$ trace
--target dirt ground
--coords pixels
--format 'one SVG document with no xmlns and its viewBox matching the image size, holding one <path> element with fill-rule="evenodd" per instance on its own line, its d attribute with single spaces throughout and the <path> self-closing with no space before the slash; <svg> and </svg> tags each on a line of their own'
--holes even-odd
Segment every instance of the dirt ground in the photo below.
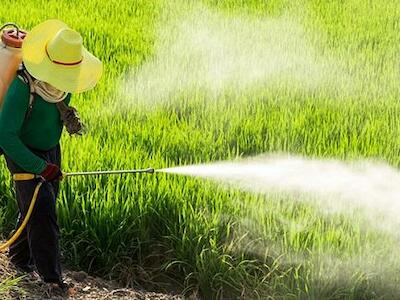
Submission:
<svg viewBox="0 0 400 300">
<path fill-rule="evenodd" d="M 48 285 L 44 285 L 41 281 L 26 275 L 10 290 L 4 293 L 0 293 L 0 298 L 5 300 L 12 299 L 34 299 L 52 299 L 56 300 L 61 299 L 97 299 L 95 300 L 117 299 L 128 300 L 126 299 L 143 300 L 179 300 L 185 298 L 180 295 L 175 295 L 151 292 L 142 290 L 135 289 L 121 288 L 116 282 L 108 281 L 88 275 L 84 272 L 67 271 L 64 272 L 65 282 L 71 286 L 69 294 L 66 293 L 61 295 L 48 291 Z M 18 277 L 18 274 L 8 262 L 8 260 L 4 255 L 0 254 L 0 282 L 11 277 Z M 196 297 L 191 298 L 195 299 Z"/>
<path fill-rule="evenodd" d="M 25 279 L 23 279 L 19 285 L 22 291 L 14 291 L 11 295 L 13 299 L 97 299 L 126 299 L 149 300 L 173 300 L 184 299 L 184 297 L 177 295 L 173 295 L 163 294 L 124 288 L 119 287 L 116 283 L 97 278 L 90 276 L 83 272 L 66 271 L 64 277 L 66 282 L 73 285 L 73 289 L 71 289 L 70 295 L 60 295 L 48 294 L 48 291 L 36 282 Z"/>
</svg>

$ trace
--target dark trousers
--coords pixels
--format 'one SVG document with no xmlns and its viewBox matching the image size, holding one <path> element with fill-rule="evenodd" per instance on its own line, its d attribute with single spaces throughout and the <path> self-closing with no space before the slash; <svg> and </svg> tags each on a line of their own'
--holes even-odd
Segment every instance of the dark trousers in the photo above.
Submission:
<svg viewBox="0 0 400 300">
<path fill-rule="evenodd" d="M 9 255 L 13 264 L 26 271 L 34 270 L 34 266 L 45 282 L 61 282 L 61 271 L 59 241 L 59 230 L 56 213 L 56 200 L 59 190 L 59 182 L 45 182 L 42 186 L 39 193 L 36 204 L 26 228 L 18 239 L 10 248 Z M 22 223 L 31 201 L 35 189 L 40 179 L 15 182 L 16 196 L 20 213 L 17 227 Z M 33 153 L 50 163 L 60 166 L 61 160 L 60 145 L 48 151 L 42 151 L 32 150 Z M 10 158 L 6 156 L 7 165 L 11 173 L 27 173 L 16 165 Z"/>
</svg>

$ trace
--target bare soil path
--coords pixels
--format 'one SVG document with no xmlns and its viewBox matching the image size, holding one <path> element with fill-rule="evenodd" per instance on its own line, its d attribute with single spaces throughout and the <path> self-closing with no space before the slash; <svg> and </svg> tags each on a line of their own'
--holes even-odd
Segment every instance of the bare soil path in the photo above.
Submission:
<svg viewBox="0 0 400 300">
<path fill-rule="evenodd" d="M 130 299 L 139 300 L 180 300 L 185 298 L 180 295 L 175 295 L 152 292 L 141 290 L 121 287 L 115 282 L 102 279 L 91 276 L 84 272 L 64 271 L 64 277 L 65 281 L 73 286 L 72 293 L 63 295 L 49 294 L 45 286 L 36 280 L 26 276 L 19 281 L 17 285 L 12 287 L 9 291 L 0 294 L 0 298 L 5 300 L 12 299 L 36 300 L 37 299 L 52 299 L 56 300 L 63 299 L 94 299 L 98 300 L 119 299 L 126 300 Z M 8 262 L 8 260 L 4 255 L 0 255 L 0 283 L 8 278 L 17 276 L 16 272 Z"/>
</svg>

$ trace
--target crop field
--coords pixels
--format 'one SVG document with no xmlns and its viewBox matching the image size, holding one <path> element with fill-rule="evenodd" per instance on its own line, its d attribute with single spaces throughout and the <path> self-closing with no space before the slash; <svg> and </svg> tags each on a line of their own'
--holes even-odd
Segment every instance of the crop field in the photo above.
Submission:
<svg viewBox="0 0 400 300">
<path fill-rule="evenodd" d="M 64 134 L 62 141 L 63 171 L 77 171 L 131 169 L 153 167 L 157 169 L 233 160 L 264 155 L 286 155 L 318 160 L 379 162 L 395 169 L 400 166 L 400 2 L 391 0 L 374 1 L 352 0 L 343 1 L 233 0 L 174 1 L 162 0 L 111 1 L 97 0 L 75 1 L 3 0 L 0 7 L 0 23 L 12 21 L 27 29 L 47 19 L 58 18 L 82 34 L 86 47 L 104 62 L 104 74 L 99 84 L 93 91 L 73 96 L 72 102 L 87 125 L 87 134 L 78 138 Z M 236 186 L 227 187 L 213 180 L 160 172 L 153 175 L 133 175 L 72 178 L 64 181 L 58 203 L 58 211 L 64 260 L 68 267 L 119 281 L 124 285 L 149 289 L 173 289 L 188 295 L 197 295 L 203 299 L 397 299 L 400 295 L 399 222 L 382 227 L 378 216 L 372 220 L 360 210 L 326 210 L 316 194 L 288 191 L 253 192 Z M 11 179 L 5 165 L 0 163 L 0 235 L 5 239 L 14 227 L 17 214 Z"/>
</svg>

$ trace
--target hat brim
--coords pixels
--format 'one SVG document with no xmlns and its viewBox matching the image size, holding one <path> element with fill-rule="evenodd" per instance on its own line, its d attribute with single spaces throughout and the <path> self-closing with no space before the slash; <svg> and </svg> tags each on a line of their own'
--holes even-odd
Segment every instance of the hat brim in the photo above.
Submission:
<svg viewBox="0 0 400 300">
<path fill-rule="evenodd" d="M 47 83 L 64 92 L 75 93 L 83 92 L 91 89 L 97 84 L 102 74 L 102 62 L 84 48 L 83 52 L 83 58 L 80 64 L 72 66 L 66 66 L 57 64 L 51 61 L 46 52 L 46 45 L 60 30 L 69 28 L 66 24 L 58 20 L 48 20 L 35 27 L 29 32 L 24 40 L 22 48 L 22 55 L 24 64 L 29 73 L 36 78 Z"/>
</svg>

